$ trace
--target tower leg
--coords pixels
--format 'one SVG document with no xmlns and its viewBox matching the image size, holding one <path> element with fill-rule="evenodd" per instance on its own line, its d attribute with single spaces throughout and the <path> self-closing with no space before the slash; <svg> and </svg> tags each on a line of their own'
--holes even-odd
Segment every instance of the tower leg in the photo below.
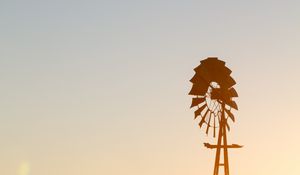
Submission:
<svg viewBox="0 0 300 175">
<path fill-rule="evenodd" d="M 222 134 L 223 136 L 222 131 L 222 129 L 221 128 L 223 127 L 220 127 L 218 137 L 218 142 L 217 144 L 216 155 L 214 169 L 214 174 L 212 175 L 218 175 L 219 169 L 220 159 L 220 155 L 222 140 Z"/>
<path fill-rule="evenodd" d="M 223 141 L 224 149 L 223 147 L 224 153 L 224 169 L 225 175 L 229 175 L 229 166 L 228 155 L 227 140 L 226 129 L 227 128 L 223 127 Z"/>
</svg>

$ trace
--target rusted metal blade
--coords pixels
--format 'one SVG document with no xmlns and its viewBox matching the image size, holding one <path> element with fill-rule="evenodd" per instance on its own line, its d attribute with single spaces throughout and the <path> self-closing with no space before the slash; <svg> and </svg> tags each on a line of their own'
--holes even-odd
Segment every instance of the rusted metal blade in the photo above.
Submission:
<svg viewBox="0 0 300 175">
<path fill-rule="evenodd" d="M 226 126 L 228 131 L 230 131 L 230 127 L 228 123 L 227 122 L 226 120 Z"/>
<path fill-rule="evenodd" d="M 203 124 L 204 122 L 205 124 L 205 120 L 207 113 L 208 115 L 209 109 L 207 109 L 207 110 L 204 115 L 203 115 L 201 120 L 199 124 L 200 129 L 201 128 Z"/>
<path fill-rule="evenodd" d="M 196 119 L 206 107 L 208 105 L 204 104 L 194 112 L 195 116 L 194 119 Z"/>
<path fill-rule="evenodd" d="M 228 67 L 224 66 L 222 71 L 225 73 L 223 74 L 230 75 L 232 72 Z"/>
<path fill-rule="evenodd" d="M 196 80 L 197 79 L 202 79 L 208 83 L 208 84 L 213 80 L 212 75 L 210 72 L 210 69 L 207 67 L 209 66 L 201 65 L 196 69 L 195 70 L 195 76 L 197 76 Z"/>
<path fill-rule="evenodd" d="M 231 100 L 230 101 L 226 101 L 226 104 L 231 107 L 237 110 L 238 110 L 238 107 L 235 101 Z"/>
<path fill-rule="evenodd" d="M 206 93 L 208 89 L 208 85 L 202 84 L 194 84 L 191 89 L 189 93 L 189 95 L 204 96 Z"/>
<path fill-rule="evenodd" d="M 217 61 L 223 64 L 224 66 L 225 64 L 225 62 L 221 60 L 218 59 L 218 57 L 209 57 L 206 59 L 199 62 L 203 64 L 207 63 L 216 62 Z"/>
<path fill-rule="evenodd" d="M 206 134 L 208 134 L 210 126 L 211 116 L 212 118 L 212 113 L 210 113 L 208 122 L 207 123 Z"/>
<path fill-rule="evenodd" d="M 226 82 L 227 80 L 227 86 L 228 88 L 231 87 L 236 84 L 235 80 L 230 76 L 228 76 Z"/>
<path fill-rule="evenodd" d="M 229 93 L 230 97 L 238 97 L 238 94 L 236 90 L 232 87 L 229 89 Z"/>
<path fill-rule="evenodd" d="M 231 118 L 232 121 L 235 122 L 235 118 L 233 114 L 232 115 L 231 111 L 225 108 L 226 113 L 228 114 L 229 118 Z"/>
<path fill-rule="evenodd" d="M 200 104 L 205 101 L 206 98 L 204 97 L 200 97 L 202 98 L 194 98 L 192 99 L 192 103 L 190 108 L 191 108 Z"/>
</svg>

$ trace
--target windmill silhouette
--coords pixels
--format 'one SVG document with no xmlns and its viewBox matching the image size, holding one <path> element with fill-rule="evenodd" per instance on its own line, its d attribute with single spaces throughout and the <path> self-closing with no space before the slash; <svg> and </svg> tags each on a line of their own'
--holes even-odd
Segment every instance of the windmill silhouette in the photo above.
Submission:
<svg viewBox="0 0 300 175">
<path fill-rule="evenodd" d="M 215 57 L 209 57 L 206 59 L 201 61 L 200 65 L 194 69 L 195 74 L 191 80 L 190 80 L 193 84 L 192 88 L 189 94 L 194 96 L 192 100 L 191 108 L 198 107 L 194 113 L 195 115 L 194 119 L 197 119 L 200 115 L 201 119 L 199 124 L 200 128 L 206 127 L 206 134 L 209 134 L 209 129 L 213 129 L 213 137 L 216 137 L 216 132 L 218 132 L 217 144 L 213 145 L 208 143 L 204 143 L 204 146 L 211 149 L 216 149 L 216 155 L 215 160 L 214 171 L 213 175 L 219 175 L 219 170 L 221 166 L 224 166 L 224 175 L 229 175 L 229 171 L 228 148 L 241 148 L 241 145 L 235 144 L 228 145 L 227 140 L 227 129 L 229 132 L 230 128 L 228 122 L 228 118 L 234 122 L 235 118 L 232 112 L 231 113 L 232 109 L 238 110 L 237 103 L 232 99 L 239 96 L 236 91 L 233 87 L 236 83 L 234 79 L 230 75 L 232 71 L 225 66 L 225 62 L 220 60 Z M 221 150 L 223 153 L 223 162 L 221 162 Z"/>
</svg>

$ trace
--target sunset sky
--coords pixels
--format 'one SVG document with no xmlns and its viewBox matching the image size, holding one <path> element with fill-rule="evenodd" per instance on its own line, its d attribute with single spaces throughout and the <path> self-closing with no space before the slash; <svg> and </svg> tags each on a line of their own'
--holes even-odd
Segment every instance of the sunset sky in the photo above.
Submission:
<svg viewBox="0 0 300 175">
<path fill-rule="evenodd" d="M 73 1 L 69 0 L 0 0 L 0 73 L 1 81 L 0 104 L 1 108 L 0 127 L 0 175 L 212 175 L 215 152 L 204 147 L 203 142 L 217 142 L 198 128 L 197 122 L 193 120 L 193 110 L 189 109 L 191 98 L 188 93 L 192 85 L 189 81 L 194 74 L 193 68 L 199 65 L 201 60 L 213 55 L 225 61 L 237 83 L 235 87 L 239 94 L 238 103 L 240 111 L 235 111 L 236 121 L 231 127 L 229 142 L 244 145 L 243 149 L 229 150 L 230 171 L 232 175 L 300 175 L 300 169 L 300 114 L 299 110 L 300 86 L 300 1 L 294 0 L 279 1 L 275 0 L 230 1 L 174 0 L 77 0 Z"/>
</svg>

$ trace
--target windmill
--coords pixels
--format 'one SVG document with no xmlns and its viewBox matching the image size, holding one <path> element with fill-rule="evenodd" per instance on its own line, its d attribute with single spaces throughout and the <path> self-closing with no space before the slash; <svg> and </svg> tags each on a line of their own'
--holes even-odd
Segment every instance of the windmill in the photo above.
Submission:
<svg viewBox="0 0 300 175">
<path fill-rule="evenodd" d="M 230 131 L 229 120 L 234 122 L 235 118 L 232 112 L 233 109 L 238 110 L 237 103 L 232 99 L 239 96 L 236 91 L 233 87 L 236 83 L 234 79 L 230 75 L 232 71 L 225 66 L 225 62 L 220 60 L 215 57 L 208 57 L 206 60 L 202 60 L 200 65 L 194 69 L 195 74 L 191 80 L 190 80 L 193 84 L 192 88 L 189 94 L 194 96 L 192 100 L 191 108 L 197 107 L 194 113 L 195 115 L 194 119 L 201 118 L 199 124 L 199 128 L 204 128 L 207 136 L 211 130 L 213 137 L 215 138 L 218 131 L 217 145 L 213 145 L 208 143 L 204 143 L 204 146 L 211 149 L 216 149 L 216 155 L 215 160 L 214 171 L 213 175 L 219 175 L 219 170 L 221 166 L 224 166 L 224 175 L 229 175 L 228 148 L 241 148 L 242 146 L 235 144 L 228 145 L 227 140 L 227 130 Z M 221 162 L 221 150 L 223 153 L 223 162 Z"/>
</svg>

